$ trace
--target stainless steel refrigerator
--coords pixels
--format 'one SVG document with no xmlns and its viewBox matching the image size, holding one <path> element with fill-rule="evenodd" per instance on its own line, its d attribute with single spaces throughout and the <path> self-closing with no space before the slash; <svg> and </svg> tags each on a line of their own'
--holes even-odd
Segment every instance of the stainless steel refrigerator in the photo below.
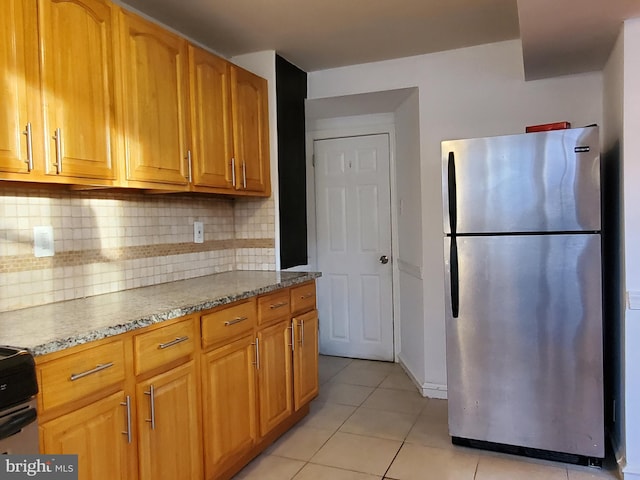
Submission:
<svg viewBox="0 0 640 480">
<path fill-rule="evenodd" d="M 604 456 L 603 369 L 599 128 L 595 127 L 442 142 L 446 285 L 446 322 L 449 432 L 455 443 L 552 458 L 579 463 L 597 464 Z"/>
</svg>

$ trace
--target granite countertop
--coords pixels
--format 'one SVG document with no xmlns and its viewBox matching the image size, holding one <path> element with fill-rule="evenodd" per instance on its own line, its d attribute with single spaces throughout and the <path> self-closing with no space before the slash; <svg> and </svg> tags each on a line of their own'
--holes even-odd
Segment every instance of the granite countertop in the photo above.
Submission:
<svg viewBox="0 0 640 480">
<path fill-rule="evenodd" d="M 311 272 L 234 271 L 79 299 L 56 303 L 9 312 L 0 313 L 0 345 L 11 345 L 28 349 L 35 356 L 42 355 L 125 332 L 229 303 L 242 299 L 298 284 L 319 277 L 321 273 Z"/>
</svg>

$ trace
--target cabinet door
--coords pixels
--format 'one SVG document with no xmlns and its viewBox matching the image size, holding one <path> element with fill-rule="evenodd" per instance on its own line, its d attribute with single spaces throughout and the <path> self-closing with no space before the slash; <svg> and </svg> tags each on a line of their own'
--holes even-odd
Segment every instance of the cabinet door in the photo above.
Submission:
<svg viewBox="0 0 640 480">
<path fill-rule="evenodd" d="M 259 331 L 257 336 L 258 344 L 258 369 L 260 432 L 261 436 L 265 435 L 287 418 L 293 413 L 292 391 L 291 346 L 292 335 L 289 320 L 285 320 L 272 326 Z"/>
<path fill-rule="evenodd" d="M 186 364 L 158 375 L 138 384 L 136 394 L 139 440 L 139 468 L 141 480 L 189 480 L 202 478 L 202 458 L 197 382 L 195 364 L 193 360 Z"/>
<path fill-rule="evenodd" d="M 190 98 L 192 144 L 193 185 L 198 186 L 233 190 L 234 175 L 231 169 L 232 149 L 233 149 L 231 131 L 230 67 L 228 62 L 205 51 L 190 45 L 189 50 Z"/>
<path fill-rule="evenodd" d="M 267 80 L 238 67 L 232 66 L 231 70 L 232 80 L 232 99 L 234 150 L 237 184 L 237 189 L 270 195 L 269 145 L 268 102 Z"/>
<path fill-rule="evenodd" d="M 257 436 L 256 414 L 257 408 L 255 386 L 255 361 L 254 336 L 249 336 L 206 354 L 204 358 L 204 371 L 203 382 L 204 388 L 203 413 L 206 478 L 211 478 L 249 450 L 255 443 Z"/>
<path fill-rule="evenodd" d="M 110 396 L 63 416 L 59 417 L 40 426 L 40 433 L 45 454 L 78 454 L 78 478 L 85 480 L 106 480 L 136 478 L 135 471 L 135 445 L 129 444 L 127 430 L 128 429 L 126 399 L 124 392 L 120 391 Z"/>
<path fill-rule="evenodd" d="M 123 92 L 124 127 L 127 167 L 127 180 L 187 186 L 187 160 L 188 150 L 187 141 L 188 119 L 185 113 L 187 106 L 187 44 L 185 40 L 128 12 L 120 11 L 120 35 L 121 69 Z"/>
<path fill-rule="evenodd" d="M 305 314 L 294 317 L 292 321 L 295 334 L 294 363 L 294 405 L 296 411 L 317 396 L 319 388 L 318 373 L 318 318 L 317 309 Z"/>
<path fill-rule="evenodd" d="M 0 16 L 0 69 L 3 73 L 0 85 L 0 172 L 27 174 L 33 167 L 28 160 L 28 140 L 25 134 L 28 122 L 35 122 L 35 115 L 31 115 L 27 101 L 38 91 L 37 64 L 37 40 L 35 3 L 22 0 L 6 0 L 3 4 L 3 12 Z"/>
<path fill-rule="evenodd" d="M 118 150 L 113 88 L 114 82 L 113 25 L 114 5 L 100 0 L 39 0 L 40 52 L 44 114 L 44 143 L 47 154 L 47 173 L 79 178 L 111 179 L 115 177 L 115 160 Z"/>
</svg>

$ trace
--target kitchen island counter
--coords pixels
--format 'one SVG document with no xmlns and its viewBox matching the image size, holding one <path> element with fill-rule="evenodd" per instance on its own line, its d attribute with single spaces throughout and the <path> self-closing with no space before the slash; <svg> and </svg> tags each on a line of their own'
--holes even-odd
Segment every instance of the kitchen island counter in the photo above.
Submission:
<svg viewBox="0 0 640 480">
<path fill-rule="evenodd" d="M 14 311 L 0 313 L 0 344 L 20 346 L 27 349 L 35 356 L 56 352 L 68 348 L 216 307 L 318 278 L 321 273 L 313 272 L 233 271 L 206 276 L 56 303 Z"/>
</svg>

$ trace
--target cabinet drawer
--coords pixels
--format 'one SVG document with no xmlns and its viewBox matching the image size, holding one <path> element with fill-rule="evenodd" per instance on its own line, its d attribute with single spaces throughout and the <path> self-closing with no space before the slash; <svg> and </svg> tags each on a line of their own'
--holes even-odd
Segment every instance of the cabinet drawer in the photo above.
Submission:
<svg viewBox="0 0 640 480">
<path fill-rule="evenodd" d="M 196 328 L 195 319 L 191 318 L 180 322 L 134 336 L 134 362 L 136 375 L 164 365 L 180 358 L 187 357 L 193 353 L 195 348 L 196 335 Z"/>
<path fill-rule="evenodd" d="M 249 300 L 234 304 L 230 306 L 202 316 L 202 345 L 205 347 L 230 339 L 242 334 L 252 331 L 256 324 L 256 302 L 254 297 Z"/>
<path fill-rule="evenodd" d="M 291 288 L 291 309 L 292 313 L 304 312 L 315 308 L 316 302 L 316 291 L 315 280 L 307 283 Z"/>
<path fill-rule="evenodd" d="M 72 354 L 39 366 L 41 383 L 42 404 L 44 409 L 53 408 L 81 398 L 125 380 L 125 366 L 124 343 L 121 339 Z"/>
<path fill-rule="evenodd" d="M 258 324 L 261 325 L 273 320 L 290 314 L 290 292 L 288 287 L 258 298 Z"/>
</svg>

